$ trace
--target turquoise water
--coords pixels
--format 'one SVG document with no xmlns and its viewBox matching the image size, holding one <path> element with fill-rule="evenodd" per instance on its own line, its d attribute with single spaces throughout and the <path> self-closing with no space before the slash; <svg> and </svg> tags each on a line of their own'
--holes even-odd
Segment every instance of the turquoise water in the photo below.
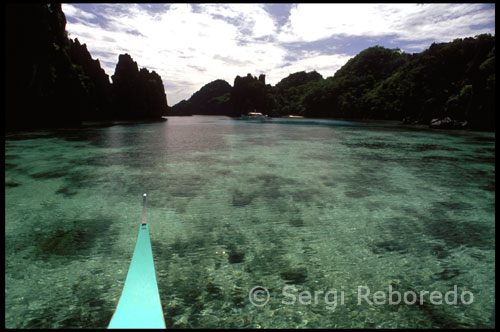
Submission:
<svg viewBox="0 0 500 332">
<path fill-rule="evenodd" d="M 350 122 L 321 120 L 277 119 L 265 123 L 241 121 L 222 117 L 171 117 L 167 122 L 95 128 L 7 134 L 5 145 L 5 324 L 7 328 L 106 328 L 121 294 L 142 214 L 142 193 L 148 193 L 148 218 L 161 300 L 167 328 L 242 328 L 495 327 L 495 262 L 495 182 L 495 133 L 429 130 L 381 122 Z M 443 295 L 456 289 L 459 302 L 436 304 L 426 295 L 414 305 L 404 300 L 397 305 L 373 301 L 373 292 L 388 292 L 389 287 L 396 292 L 439 292 Z M 253 306 L 249 292 L 258 285 L 269 291 L 269 301 L 263 306 Z M 372 303 L 359 298 L 359 287 L 369 287 Z M 331 310 L 333 297 L 324 295 L 337 290 L 338 300 L 335 310 Z M 459 298 L 465 291 L 473 294 L 472 304 L 469 297 Z M 307 292 L 318 295 L 308 300 Z"/>
</svg>

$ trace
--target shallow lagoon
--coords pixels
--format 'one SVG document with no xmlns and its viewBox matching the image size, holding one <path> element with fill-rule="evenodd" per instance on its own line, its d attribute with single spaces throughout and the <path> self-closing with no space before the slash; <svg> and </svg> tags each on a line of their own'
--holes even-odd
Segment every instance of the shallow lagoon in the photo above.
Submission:
<svg viewBox="0 0 500 332">
<path fill-rule="evenodd" d="M 44 131 L 6 135 L 5 150 L 5 242 L 5 311 L 7 328 L 105 328 L 117 304 L 129 265 L 142 212 L 142 193 L 148 192 L 148 214 L 158 282 L 167 327 L 245 328 L 462 327 L 494 327 L 495 229 L 495 196 L 494 133 L 430 130 L 384 122 L 357 122 L 293 119 L 275 119 L 265 123 L 234 120 L 226 117 L 170 117 L 168 122 L 70 130 Z M 472 304 L 434 305 L 426 298 L 423 304 L 358 304 L 358 286 L 369 287 L 372 294 L 377 291 L 428 292 L 469 291 L 475 296 Z M 332 311 L 322 295 L 308 303 L 283 304 L 293 297 L 285 294 L 294 294 L 335 291 L 345 299 Z M 257 285 L 268 288 L 269 302 L 261 307 L 252 305 L 248 293 Z"/>
</svg>

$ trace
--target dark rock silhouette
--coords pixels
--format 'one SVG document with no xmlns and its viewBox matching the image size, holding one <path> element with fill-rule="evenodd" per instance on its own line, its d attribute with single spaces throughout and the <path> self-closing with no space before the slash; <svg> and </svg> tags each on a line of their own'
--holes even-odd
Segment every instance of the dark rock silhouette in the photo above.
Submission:
<svg viewBox="0 0 500 332">
<path fill-rule="evenodd" d="M 233 116 L 239 116 L 242 114 L 246 114 L 249 112 L 260 112 L 267 115 L 269 112 L 267 93 L 271 86 L 266 86 L 265 81 L 265 75 L 260 75 L 259 78 L 253 76 L 249 73 L 244 77 L 236 76 L 233 87 L 231 90 L 230 101 L 232 108 L 228 115 Z"/>
<path fill-rule="evenodd" d="M 305 109 L 302 100 L 307 91 L 312 88 L 315 84 L 323 81 L 323 77 L 315 71 L 309 72 L 309 73 L 303 71 L 291 74 L 276 84 L 271 91 L 272 108 L 271 113 L 272 116 L 280 116 L 293 114 L 294 115 L 304 115 Z"/>
<path fill-rule="evenodd" d="M 115 117 L 128 120 L 161 118 L 161 116 L 166 115 L 167 109 L 167 101 L 161 77 L 154 71 L 150 73 L 146 68 L 142 68 L 139 72 L 137 63 L 132 58 L 129 54 L 122 54 L 119 57 L 112 80 L 113 102 Z"/>
<path fill-rule="evenodd" d="M 446 43 L 434 43 L 421 53 L 407 54 L 398 49 L 388 49 L 378 46 L 368 48 L 351 59 L 331 77 L 324 79 L 316 72 L 301 72 L 289 75 L 274 87 L 266 83 L 265 75 L 236 77 L 233 86 L 222 80 L 216 80 L 206 85 L 189 99 L 169 108 L 161 76 L 144 68 L 140 69 L 129 54 L 120 54 L 111 83 L 97 60 L 92 59 L 87 47 L 78 40 L 70 41 L 65 29 L 66 19 L 60 4 L 7 4 L 6 9 L 6 91 L 5 120 L 7 129 L 77 126 L 84 120 L 127 120 L 160 119 L 164 115 L 214 114 L 238 117 L 252 111 L 275 116 L 291 114 L 313 117 L 399 120 L 411 124 L 419 123 L 441 128 L 469 128 L 477 130 L 495 130 L 495 36 L 483 34 Z"/>
<path fill-rule="evenodd" d="M 114 81 L 111 85 L 108 76 L 100 66 L 99 60 L 93 60 L 85 44 L 82 45 L 78 39 L 70 40 L 65 29 L 66 19 L 60 4 L 7 4 L 6 9 L 6 101 L 5 114 L 6 130 L 18 129 L 78 126 L 85 120 L 125 120 L 160 119 L 167 111 L 167 101 L 162 81 L 159 75 L 144 68 L 139 71 L 136 64 L 129 55 L 121 55 Z"/>
<path fill-rule="evenodd" d="M 86 100 L 86 112 L 81 116 L 87 120 L 109 120 L 113 119 L 111 107 L 112 98 L 109 77 L 101 67 L 98 59 L 94 60 L 87 49 L 86 44 L 81 45 L 77 37 L 74 41 L 70 39 L 70 51 L 71 59 L 75 65 L 80 66 L 82 71 L 85 74 L 80 77 L 87 89 L 88 97 Z"/>
<path fill-rule="evenodd" d="M 167 114 L 167 115 L 172 116 L 189 116 L 193 115 L 193 111 L 191 106 L 188 100 L 183 100 L 168 109 Z"/>
<path fill-rule="evenodd" d="M 69 55 L 69 43 L 65 29 L 66 20 L 60 4 L 7 4 L 6 9 L 6 106 L 5 117 L 7 129 L 43 127 L 76 126 L 80 125 L 86 93 L 78 76 L 80 72 L 74 68 Z"/>
<path fill-rule="evenodd" d="M 229 116 L 239 116 L 252 110 L 273 116 L 279 116 L 291 114 L 309 117 L 400 120 L 407 124 L 426 124 L 433 128 L 487 130 L 495 131 L 495 37 L 488 34 L 482 34 L 474 37 L 460 38 L 448 43 L 434 43 L 427 49 L 419 53 L 407 54 L 398 49 L 389 49 L 379 46 L 367 48 L 351 59 L 331 77 L 324 79 L 316 72 L 299 72 L 290 75 L 274 86 L 266 85 L 264 74 L 257 78 L 249 74 L 245 77 L 236 76 L 230 95 L 230 102 L 225 114 Z M 188 103 L 172 106 L 178 113 L 193 112 Z M 203 108 L 204 104 L 198 104 L 197 108 Z"/>
<path fill-rule="evenodd" d="M 113 83 L 112 87 L 114 104 L 115 110 L 116 112 L 120 111 L 123 118 L 126 119 L 133 119 L 138 109 L 141 107 L 139 99 L 139 92 L 136 88 L 139 81 L 139 71 L 137 63 L 127 54 L 120 55 L 116 66 L 114 75 L 111 76 Z"/>
<path fill-rule="evenodd" d="M 443 119 L 447 117 L 459 122 L 459 126 L 443 124 L 445 128 L 465 128 L 461 125 L 466 122 L 471 129 L 482 130 L 494 130 L 495 78 L 494 64 L 495 54 L 495 37 L 488 34 L 483 34 L 471 38 L 457 39 L 448 43 L 433 44 L 421 53 L 406 54 L 398 49 L 388 49 L 378 46 L 368 48 L 351 59 L 332 76 L 317 84 L 312 85 L 304 95 L 302 100 L 305 116 L 330 117 L 384 119 L 401 120 L 405 123 L 414 124 L 430 124 L 431 119 Z"/>
<path fill-rule="evenodd" d="M 231 90 L 230 84 L 225 81 L 220 79 L 209 83 L 204 86 L 187 100 L 184 100 L 172 107 L 168 114 L 171 115 L 191 115 L 195 114 L 200 115 L 228 115 L 231 111 L 231 106 L 229 102 Z"/>
</svg>

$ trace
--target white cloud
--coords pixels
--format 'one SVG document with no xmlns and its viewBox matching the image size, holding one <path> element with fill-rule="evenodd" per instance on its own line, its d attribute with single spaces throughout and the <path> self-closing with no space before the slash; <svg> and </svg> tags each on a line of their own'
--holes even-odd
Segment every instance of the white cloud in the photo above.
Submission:
<svg viewBox="0 0 500 332">
<path fill-rule="evenodd" d="M 259 38 L 265 36 L 276 34 L 277 27 L 273 19 L 264 9 L 262 5 L 256 4 L 220 4 L 214 5 L 208 4 L 203 6 L 203 12 L 209 15 L 218 15 L 226 18 L 233 19 L 233 21 L 237 26 L 250 32 L 251 38 Z M 237 24 L 234 20 L 237 19 Z"/>
<path fill-rule="evenodd" d="M 494 8 L 484 11 L 484 4 L 361 4 L 300 4 L 291 9 L 289 21 L 278 36 L 280 40 L 285 42 L 298 40 L 311 42 L 336 35 L 361 36 L 381 36 L 391 34 L 397 35 L 396 40 L 410 40 L 435 39 L 441 41 L 447 41 L 451 39 L 473 35 L 485 32 L 491 32 L 491 28 L 480 31 L 470 28 L 474 24 L 484 24 L 494 22 Z"/>
<path fill-rule="evenodd" d="M 173 105 L 183 99 L 188 98 L 205 84 L 220 78 L 232 84 L 236 75 L 253 75 L 266 74 L 266 82 L 274 85 L 292 72 L 316 70 L 325 77 L 333 75 L 353 54 L 333 53 L 338 45 L 322 45 L 321 53 L 302 51 L 298 60 L 285 67 L 288 51 L 286 42 L 311 42 L 334 37 L 356 36 L 377 38 L 381 36 L 393 35 L 393 40 L 402 41 L 417 47 L 425 40 L 447 41 L 485 32 L 489 29 L 472 30 L 470 24 L 486 24 L 494 22 L 494 6 L 485 11 L 481 4 L 428 4 L 424 5 L 406 4 L 301 4 L 292 6 L 288 22 L 280 27 L 270 14 L 259 4 L 198 4 L 195 11 L 191 4 L 172 4 L 155 12 L 137 4 L 95 4 L 91 5 L 63 4 L 62 8 L 67 17 L 73 18 L 66 26 L 71 38 L 78 37 L 81 43 L 86 43 L 91 54 L 97 54 L 106 73 L 112 76 L 119 54 L 129 53 L 139 66 L 154 70 L 161 76 L 165 86 L 169 105 Z"/>
<path fill-rule="evenodd" d="M 401 5 L 400 9 L 395 15 L 391 24 L 391 28 L 399 35 L 397 40 L 406 40 L 410 41 L 417 40 L 433 39 L 437 42 L 444 42 L 452 40 L 456 38 L 470 37 L 482 33 L 492 33 L 491 29 L 476 30 L 471 27 L 472 25 L 494 23 L 494 9 L 478 11 L 482 8 L 483 4 L 426 4 L 418 6 Z"/>
<path fill-rule="evenodd" d="M 389 32 L 388 22 L 380 15 L 378 15 L 380 5 L 372 4 L 299 4 L 291 9 L 289 21 L 282 29 L 282 33 L 279 36 L 280 40 L 288 42 L 297 40 L 309 42 L 329 37 L 336 34 L 355 35 L 375 35 Z"/>
<path fill-rule="evenodd" d="M 66 15 L 76 19 L 79 20 L 83 19 L 84 20 L 93 19 L 97 17 L 93 14 L 85 11 L 80 10 L 77 8 L 69 4 L 62 4 L 63 11 Z"/>
<path fill-rule="evenodd" d="M 180 79 L 191 83 L 185 83 L 175 91 L 166 90 L 169 105 L 173 105 L 182 99 L 187 98 L 208 82 L 221 78 L 232 84 L 236 75 L 242 75 L 248 72 L 265 71 L 281 63 L 281 58 L 287 53 L 280 46 L 261 42 L 252 43 L 252 39 L 274 32 L 274 23 L 262 8 L 248 5 L 235 5 L 220 7 L 208 6 L 203 12 L 194 12 L 189 4 L 174 4 L 166 12 L 156 15 L 155 19 L 151 19 L 151 14 L 137 5 L 123 6 L 117 11 L 112 13 L 112 7 L 104 8 L 108 19 L 105 30 L 95 24 L 73 23 L 66 25 L 72 37 L 80 37 L 82 43 L 86 43 L 90 52 L 106 52 L 107 56 L 100 60 L 107 62 L 116 62 L 119 54 L 128 52 L 140 67 L 154 69 L 160 74 L 165 85 L 167 81 Z M 214 16 L 215 13 L 228 17 L 241 17 L 242 26 L 238 26 Z M 64 5 L 63 10 L 69 9 L 68 13 L 76 14 L 72 5 Z M 108 68 L 103 64 L 105 70 L 111 77 L 115 68 Z M 241 27 L 248 29 L 249 35 L 241 34 Z M 136 31 L 141 34 L 126 32 Z"/>
<path fill-rule="evenodd" d="M 312 51 L 311 53 L 296 61 L 284 67 L 271 70 L 266 77 L 266 83 L 274 85 L 284 78 L 293 73 L 301 71 L 309 72 L 314 70 L 321 74 L 325 78 L 331 76 L 347 62 L 353 56 L 342 54 L 322 55 Z"/>
</svg>

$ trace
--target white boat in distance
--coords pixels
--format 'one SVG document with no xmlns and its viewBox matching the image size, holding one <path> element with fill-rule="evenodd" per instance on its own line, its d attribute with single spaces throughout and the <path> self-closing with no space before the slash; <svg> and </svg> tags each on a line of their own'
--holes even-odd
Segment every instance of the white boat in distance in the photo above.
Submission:
<svg viewBox="0 0 500 332">
<path fill-rule="evenodd" d="M 263 115 L 262 113 L 258 112 L 249 112 L 247 115 L 243 114 L 241 115 L 241 119 L 246 120 L 267 120 L 271 119 L 267 116 L 269 115 Z"/>
</svg>

